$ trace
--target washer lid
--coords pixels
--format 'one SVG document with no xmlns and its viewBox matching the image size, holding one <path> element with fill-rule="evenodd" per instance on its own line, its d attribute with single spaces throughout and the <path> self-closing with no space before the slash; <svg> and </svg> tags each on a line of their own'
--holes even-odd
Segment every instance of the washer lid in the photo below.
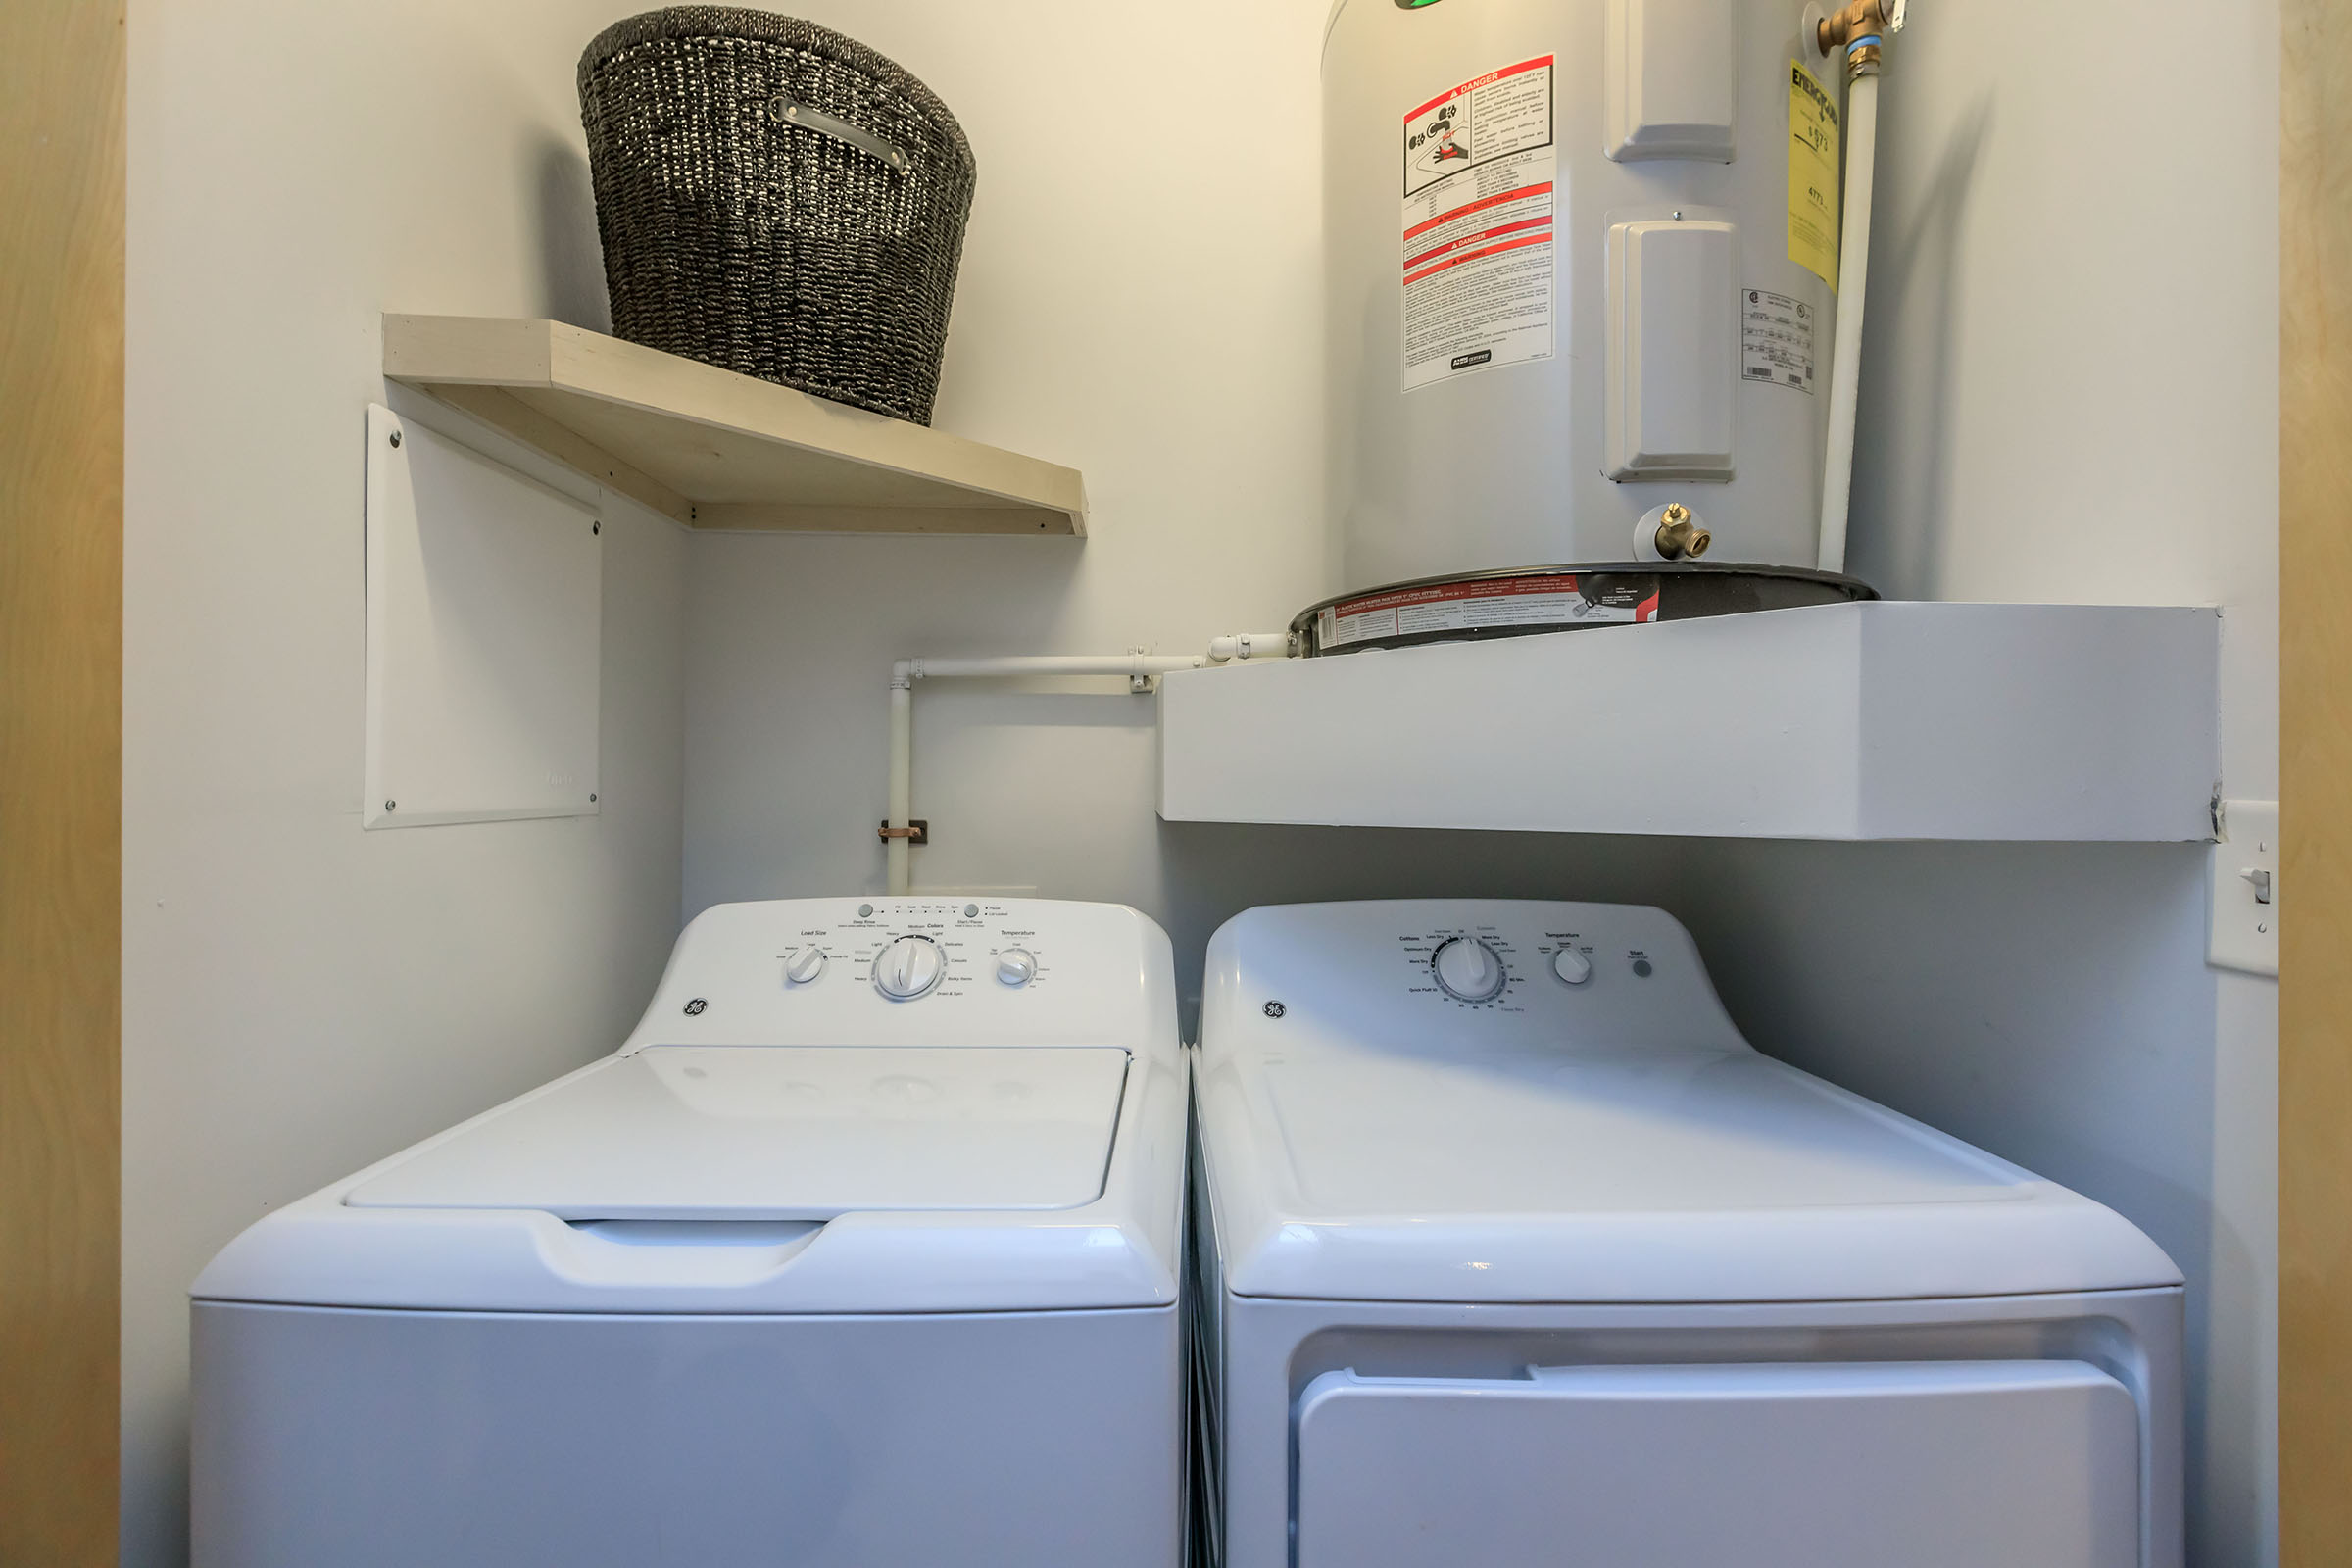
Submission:
<svg viewBox="0 0 2352 1568">
<path fill-rule="evenodd" d="M 482 1116 L 354 1187 L 343 1201 L 353 1208 L 538 1210 L 565 1220 L 829 1220 L 852 1212 L 1059 1210 L 1081 1206 L 1101 1198 L 1129 1057 L 1121 1049 L 655 1047 L 602 1063 Z"/>
<path fill-rule="evenodd" d="M 1322 1046 L 1302 1037 L 1297 1049 L 1239 1054 L 1203 1083 L 1200 1117 L 1231 1290 L 1252 1296 L 1467 1301 L 1735 1301 L 1988 1295 L 2172 1285 L 2180 1277 L 2163 1253 L 2119 1215 L 1995 1157 L 1748 1050 L 1464 1051 L 1414 1055 Z"/>
</svg>

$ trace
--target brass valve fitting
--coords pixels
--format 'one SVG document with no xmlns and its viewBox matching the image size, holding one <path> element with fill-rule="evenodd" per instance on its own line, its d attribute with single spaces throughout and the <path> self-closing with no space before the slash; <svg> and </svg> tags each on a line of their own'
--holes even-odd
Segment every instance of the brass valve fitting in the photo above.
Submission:
<svg viewBox="0 0 2352 1568">
<path fill-rule="evenodd" d="M 1832 56 L 1863 37 L 1900 32 L 1905 23 L 1906 0 L 1854 0 L 1819 24 L 1816 44 L 1823 57 Z"/>
<path fill-rule="evenodd" d="M 1880 73 L 1883 49 L 1876 41 L 1853 47 L 1857 40 L 1884 38 L 1901 30 L 1906 21 L 1907 0 L 1853 0 L 1841 10 L 1818 22 L 1815 43 L 1823 57 L 1832 57 L 1841 50 L 1846 51 L 1845 69 L 1850 79 Z"/>
<path fill-rule="evenodd" d="M 1711 533 L 1696 522 L 1689 509 L 1680 502 L 1666 508 L 1654 535 L 1654 544 L 1659 556 L 1666 561 L 1696 560 L 1705 555 L 1712 545 Z"/>
</svg>

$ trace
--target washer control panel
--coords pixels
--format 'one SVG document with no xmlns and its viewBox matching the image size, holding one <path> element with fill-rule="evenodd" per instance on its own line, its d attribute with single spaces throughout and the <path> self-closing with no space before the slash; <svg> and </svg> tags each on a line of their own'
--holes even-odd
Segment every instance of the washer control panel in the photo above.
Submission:
<svg viewBox="0 0 2352 1568">
<path fill-rule="evenodd" d="M 1008 991 L 1040 990 L 1053 984 L 1043 954 L 1051 950 L 1051 938 L 1018 908 L 1004 903 L 888 901 L 863 901 L 825 910 L 838 918 L 808 922 L 791 931 L 791 945 L 777 956 L 783 988 L 797 994 L 824 984 L 866 985 L 883 1000 L 902 1003 L 937 996 L 956 996 L 981 984 Z"/>
<path fill-rule="evenodd" d="M 1046 1043 L 1061 1040 L 1107 1043 L 1104 1016 L 1159 1004 L 1153 977 L 1166 973 L 1168 942 L 1155 923 L 1124 906 L 1042 901 L 937 897 L 804 900 L 718 906 L 699 916 L 680 939 L 660 992 L 631 1043 L 840 1043 L 955 1040 Z"/>
<path fill-rule="evenodd" d="M 1693 940 L 1669 913 L 1645 906 L 1518 901 L 1395 901 L 1265 907 L 1237 916 L 1212 939 L 1203 1003 L 1202 1045 L 1207 1049 L 1224 1019 L 1270 1044 L 1337 1030 L 1365 1044 L 1393 1043 L 1402 1050 L 1447 1041 L 1451 1050 L 1568 1039 L 1599 1045 L 1686 1044 L 1727 1047 L 1741 1043 L 1709 981 Z"/>
</svg>

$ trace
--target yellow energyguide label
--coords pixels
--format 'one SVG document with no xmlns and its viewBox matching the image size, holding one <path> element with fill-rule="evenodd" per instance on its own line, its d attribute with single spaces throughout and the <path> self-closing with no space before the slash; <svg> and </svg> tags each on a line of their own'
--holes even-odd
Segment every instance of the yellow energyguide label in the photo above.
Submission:
<svg viewBox="0 0 2352 1568">
<path fill-rule="evenodd" d="M 1841 142 L 1839 110 L 1826 90 L 1798 61 L 1790 61 L 1788 257 L 1821 277 L 1834 291 L 1838 285 L 1840 216 L 1839 172 Z"/>
</svg>

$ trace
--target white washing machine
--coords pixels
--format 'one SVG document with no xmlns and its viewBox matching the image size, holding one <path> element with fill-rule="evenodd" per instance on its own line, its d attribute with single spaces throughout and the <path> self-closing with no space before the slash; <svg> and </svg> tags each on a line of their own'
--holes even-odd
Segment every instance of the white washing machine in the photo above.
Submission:
<svg viewBox="0 0 2352 1568">
<path fill-rule="evenodd" d="M 2177 1568 L 2181 1559 L 2181 1275 L 2151 1240 L 2103 1206 L 1752 1051 L 1721 1006 L 1688 932 L 1656 908 L 1556 903 L 1405 902 L 1259 908 L 1228 922 L 1210 943 L 1196 1090 L 1203 1449 L 1223 1470 L 1206 1485 L 1229 1568 L 1421 1568 L 1440 1563 L 1682 1568 Z"/>
<path fill-rule="evenodd" d="M 1183 1372 L 1177 1305 L 1187 1102 L 1167 937 L 1131 908 L 1047 902 L 848 899 L 720 906 L 687 928 L 643 1020 L 617 1053 L 266 1217 L 222 1250 L 194 1286 L 193 1525 L 196 1568 L 655 1568 L 1176 1564 L 1182 1548 Z"/>
</svg>

